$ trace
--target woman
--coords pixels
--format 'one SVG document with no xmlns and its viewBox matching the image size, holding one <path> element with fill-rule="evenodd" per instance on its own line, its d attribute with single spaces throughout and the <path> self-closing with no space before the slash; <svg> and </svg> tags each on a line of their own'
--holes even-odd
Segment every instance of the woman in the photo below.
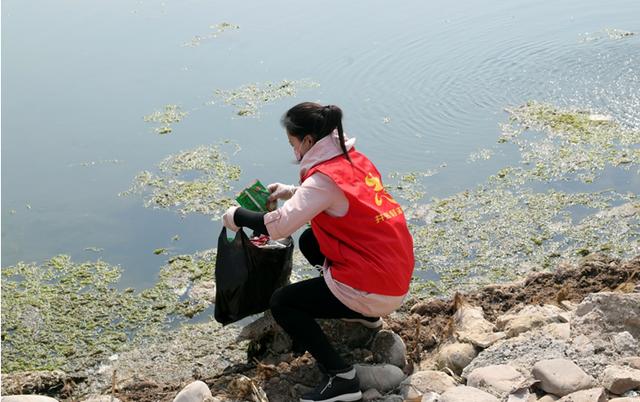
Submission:
<svg viewBox="0 0 640 402">
<path fill-rule="evenodd" d="M 301 234 L 299 242 L 300 249 L 312 265 L 321 266 L 323 276 L 287 285 L 273 293 L 270 307 L 275 320 L 290 336 L 296 346 L 310 352 L 325 375 L 323 381 L 312 391 L 302 396 L 301 401 L 352 401 L 361 399 L 359 383 L 354 367 L 346 363 L 330 344 L 315 318 L 335 318 L 359 322 L 374 329 L 383 325 L 380 317 L 391 313 L 401 305 L 408 291 L 414 265 L 413 242 L 400 206 L 383 187 L 379 172 L 371 162 L 354 148 L 354 139 L 345 140 L 342 125 L 342 111 L 336 106 L 305 102 L 292 107 L 281 119 L 300 169 L 300 186 L 296 187 L 276 183 L 269 185 L 270 201 L 276 205 L 278 199 L 287 200 L 280 208 L 268 213 L 259 213 L 236 207 L 230 208 L 223 217 L 224 226 L 235 231 L 244 226 L 277 239 L 289 236 L 310 221 L 312 226 Z"/>
</svg>

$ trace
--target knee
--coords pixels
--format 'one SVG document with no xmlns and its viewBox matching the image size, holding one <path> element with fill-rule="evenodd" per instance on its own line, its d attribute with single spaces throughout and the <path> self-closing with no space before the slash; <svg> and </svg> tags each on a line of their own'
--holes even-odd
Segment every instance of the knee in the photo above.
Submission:
<svg viewBox="0 0 640 402">
<path fill-rule="evenodd" d="M 272 313 L 275 319 L 280 314 L 287 304 L 285 287 L 282 287 L 275 290 L 270 299 L 269 305 Z"/>
</svg>

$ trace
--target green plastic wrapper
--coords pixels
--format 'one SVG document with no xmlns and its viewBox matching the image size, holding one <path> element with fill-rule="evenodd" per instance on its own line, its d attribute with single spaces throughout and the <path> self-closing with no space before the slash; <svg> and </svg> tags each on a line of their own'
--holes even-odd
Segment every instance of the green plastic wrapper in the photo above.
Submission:
<svg viewBox="0 0 640 402">
<path fill-rule="evenodd" d="M 267 212 L 267 201 L 270 194 L 269 192 L 259 180 L 255 180 L 253 183 L 239 193 L 235 200 L 244 208 L 258 212 Z"/>
</svg>

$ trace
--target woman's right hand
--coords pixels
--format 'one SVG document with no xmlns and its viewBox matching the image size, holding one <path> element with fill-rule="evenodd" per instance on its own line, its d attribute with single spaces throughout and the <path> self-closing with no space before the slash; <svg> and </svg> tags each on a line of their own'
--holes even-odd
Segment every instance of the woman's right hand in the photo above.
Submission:
<svg viewBox="0 0 640 402">
<path fill-rule="evenodd" d="M 286 200 L 290 199 L 293 195 L 296 189 L 296 187 L 292 185 L 288 185 L 280 183 L 273 183 L 266 186 L 270 193 L 267 204 L 267 209 L 271 211 L 276 209 L 278 199 Z"/>
</svg>

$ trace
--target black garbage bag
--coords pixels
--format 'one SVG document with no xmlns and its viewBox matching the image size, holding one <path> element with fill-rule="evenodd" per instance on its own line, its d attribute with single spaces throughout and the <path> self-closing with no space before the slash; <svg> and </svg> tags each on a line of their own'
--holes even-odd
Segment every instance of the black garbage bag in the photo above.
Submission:
<svg viewBox="0 0 640 402">
<path fill-rule="evenodd" d="M 253 244 L 242 229 L 237 232 L 235 238 L 231 240 L 227 238 L 226 228 L 223 228 L 219 236 L 215 270 L 216 296 L 214 318 L 224 325 L 237 321 L 250 315 L 263 312 L 269 308 L 269 301 L 274 291 L 288 283 L 292 268 L 293 242 L 291 237 L 277 241 L 287 246 L 284 248 L 262 248 Z"/>
</svg>

